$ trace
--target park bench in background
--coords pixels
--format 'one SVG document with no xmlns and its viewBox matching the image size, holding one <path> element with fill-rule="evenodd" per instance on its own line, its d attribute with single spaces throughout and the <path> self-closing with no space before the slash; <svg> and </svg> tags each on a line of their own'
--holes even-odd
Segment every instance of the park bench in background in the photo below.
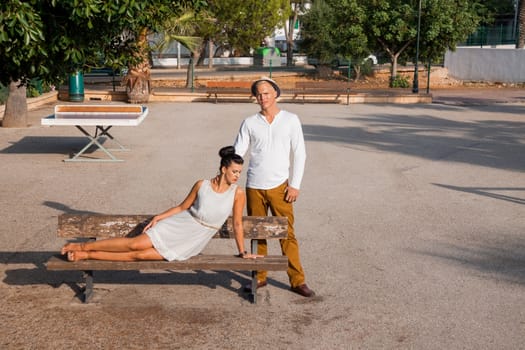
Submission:
<svg viewBox="0 0 525 350">
<path fill-rule="evenodd" d="M 65 257 L 58 254 L 50 258 L 46 265 L 48 270 L 72 270 L 83 271 L 85 286 L 83 294 L 83 300 L 86 304 L 91 299 L 93 292 L 93 271 L 102 270 L 133 270 L 137 271 L 150 270 L 192 270 L 233 271 L 251 271 L 252 279 L 252 291 L 249 299 L 255 304 L 257 297 L 257 270 L 286 271 L 288 267 L 288 260 L 286 256 L 278 255 L 254 259 L 244 259 L 234 256 L 233 252 L 227 255 L 223 254 L 217 255 L 201 254 L 184 261 L 141 261 L 123 262 L 115 261 L 83 260 L 75 262 L 68 261 Z M 95 240 L 99 238 L 107 238 L 139 235 L 153 215 L 104 215 L 82 214 L 63 214 L 58 217 L 58 224 L 57 235 L 63 238 L 72 239 Z M 244 216 L 243 221 L 245 239 L 251 239 L 251 252 L 257 253 L 257 239 L 282 239 L 287 237 L 287 219 L 283 217 L 264 217 Z M 213 238 L 234 239 L 231 216 Z"/>
<path fill-rule="evenodd" d="M 251 101 L 255 100 L 251 93 L 251 86 L 252 82 L 246 81 L 212 81 L 214 80 L 206 82 L 206 93 L 210 99 L 213 95 L 214 99 L 214 102 L 217 103 L 219 97 L 228 98 L 229 101 L 238 100 L 236 101 L 246 102 L 246 100 Z"/>
<path fill-rule="evenodd" d="M 305 103 L 307 97 L 313 97 L 311 101 L 314 102 L 333 102 L 340 103 L 339 97 L 346 96 L 346 104 L 349 105 L 350 87 L 349 83 L 337 81 L 310 81 L 306 82 L 295 82 L 294 99 L 302 95 L 302 103 Z M 333 97 L 333 99 L 327 99 L 327 97 Z M 323 99 L 319 99 L 319 97 L 323 97 Z"/>
</svg>

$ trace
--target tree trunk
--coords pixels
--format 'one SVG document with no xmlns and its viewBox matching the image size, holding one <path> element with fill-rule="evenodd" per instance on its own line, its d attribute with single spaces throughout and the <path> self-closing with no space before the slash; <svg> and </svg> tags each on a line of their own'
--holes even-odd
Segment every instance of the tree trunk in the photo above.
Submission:
<svg viewBox="0 0 525 350">
<path fill-rule="evenodd" d="M 186 88 L 195 88 L 194 84 L 195 72 L 195 62 L 199 61 L 200 56 L 200 52 L 197 48 L 197 50 L 191 53 L 190 62 L 188 65 L 187 69 L 187 73 Z"/>
<path fill-rule="evenodd" d="M 4 115 L 2 123 L 2 127 L 27 127 L 27 108 L 26 85 L 20 85 L 19 81 L 15 82 L 11 81 L 9 85 L 9 94 L 7 98 Z"/>
<path fill-rule="evenodd" d="M 391 87 L 397 76 L 397 63 L 398 55 L 396 54 L 391 56 L 391 64 L 392 62 L 391 75 L 389 85 Z"/>
<path fill-rule="evenodd" d="M 297 20 L 299 8 L 299 4 L 293 4 L 294 8 L 293 13 L 288 19 L 288 26 L 285 26 L 285 37 L 287 45 L 287 54 L 286 63 L 287 67 L 293 67 L 293 48 L 294 42 L 293 37 L 295 24 Z"/>
<path fill-rule="evenodd" d="M 525 45 L 525 2 L 524 0 L 520 0 L 518 5 L 519 7 L 518 29 L 518 40 L 516 44 L 516 48 L 524 49 Z"/>
<path fill-rule="evenodd" d="M 204 43 L 201 47 L 198 55 L 196 55 L 196 58 L 194 62 L 195 64 L 195 66 L 203 66 L 206 55 L 207 45 L 208 47 L 207 43 Z"/>
<path fill-rule="evenodd" d="M 291 67 L 294 65 L 293 62 L 293 41 L 292 44 L 287 43 L 287 56 L 286 63 L 287 67 Z"/>
<path fill-rule="evenodd" d="M 214 54 L 213 49 L 214 45 L 212 40 L 210 39 L 208 42 L 208 68 L 212 69 L 213 67 L 213 60 Z"/>
<path fill-rule="evenodd" d="M 129 67 L 128 73 L 124 80 L 129 102 L 134 103 L 144 103 L 148 102 L 150 93 L 150 79 L 151 75 L 149 59 L 147 49 L 147 28 L 143 28 L 139 34 L 138 41 L 139 50 L 138 55 L 141 60 L 137 65 Z"/>
<path fill-rule="evenodd" d="M 359 64 L 355 64 L 353 68 L 354 68 L 355 76 L 355 81 L 356 81 L 360 80 L 361 76 L 361 65 Z M 350 66 L 350 61 L 349 64 Z"/>
</svg>

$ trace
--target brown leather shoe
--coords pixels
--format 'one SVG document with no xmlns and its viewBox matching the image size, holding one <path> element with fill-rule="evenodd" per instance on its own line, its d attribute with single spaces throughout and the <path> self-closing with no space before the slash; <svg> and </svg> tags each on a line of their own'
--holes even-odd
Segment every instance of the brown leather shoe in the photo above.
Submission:
<svg viewBox="0 0 525 350">
<path fill-rule="evenodd" d="M 267 286 L 267 281 L 265 280 L 263 281 L 258 281 L 257 285 L 257 289 Z M 244 285 L 244 291 L 247 292 L 251 293 L 252 292 L 252 288 L 251 283 Z"/>
<path fill-rule="evenodd" d="M 291 287 L 291 289 L 292 291 L 305 297 L 311 297 L 315 296 L 315 292 L 309 288 L 306 284 L 302 284 L 300 285 L 295 287 Z"/>
</svg>

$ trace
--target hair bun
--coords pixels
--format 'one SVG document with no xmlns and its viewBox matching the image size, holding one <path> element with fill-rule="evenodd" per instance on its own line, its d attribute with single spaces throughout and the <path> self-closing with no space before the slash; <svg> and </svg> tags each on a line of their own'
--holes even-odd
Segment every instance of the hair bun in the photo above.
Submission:
<svg viewBox="0 0 525 350">
<path fill-rule="evenodd" d="M 229 156 L 231 156 L 235 154 L 235 148 L 232 146 L 226 146 L 222 148 L 221 148 L 219 152 L 220 157 L 223 158 Z"/>
</svg>

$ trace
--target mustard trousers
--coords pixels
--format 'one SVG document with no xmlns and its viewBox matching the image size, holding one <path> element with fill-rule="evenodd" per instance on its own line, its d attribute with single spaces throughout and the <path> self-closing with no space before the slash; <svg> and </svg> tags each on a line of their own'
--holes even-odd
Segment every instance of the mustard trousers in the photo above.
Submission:
<svg viewBox="0 0 525 350">
<path fill-rule="evenodd" d="M 305 282 L 305 275 L 300 261 L 299 246 L 294 233 L 294 219 L 293 204 L 285 201 L 285 191 L 288 185 L 287 182 L 275 188 L 267 190 L 246 188 L 247 202 L 247 213 L 251 216 L 268 216 L 268 209 L 273 216 L 278 216 L 287 217 L 288 221 L 288 238 L 280 240 L 282 254 L 288 257 L 289 262 L 287 272 L 291 287 L 297 287 Z M 268 249 L 266 240 L 258 240 L 258 254 L 267 255 Z M 260 282 L 266 280 L 267 276 L 267 271 L 258 271 L 257 278 Z"/>
</svg>

